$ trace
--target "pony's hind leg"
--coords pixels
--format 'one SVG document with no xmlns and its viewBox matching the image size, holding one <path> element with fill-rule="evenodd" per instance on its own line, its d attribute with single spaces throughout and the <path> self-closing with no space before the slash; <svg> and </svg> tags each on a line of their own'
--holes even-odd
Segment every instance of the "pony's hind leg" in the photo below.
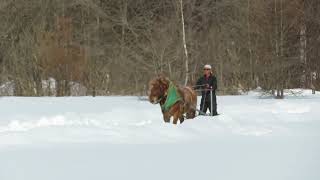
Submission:
<svg viewBox="0 0 320 180">
<path fill-rule="evenodd" d="M 183 114 L 179 117 L 180 123 L 181 125 L 184 121 L 184 117 Z"/>
<path fill-rule="evenodd" d="M 170 117 L 171 117 L 169 112 L 164 112 L 163 115 L 163 119 L 165 123 L 170 123 Z"/>
<path fill-rule="evenodd" d="M 196 116 L 196 111 L 194 110 L 192 110 L 192 118 L 195 118 Z"/>
<path fill-rule="evenodd" d="M 195 114 L 196 114 L 195 110 L 189 110 L 189 112 L 187 112 L 187 119 L 191 119 L 195 118 Z"/>
<path fill-rule="evenodd" d="M 187 109 L 186 116 L 187 119 L 191 119 L 195 118 L 196 113 L 195 109 L 197 108 L 193 108 L 189 106 Z"/>
</svg>

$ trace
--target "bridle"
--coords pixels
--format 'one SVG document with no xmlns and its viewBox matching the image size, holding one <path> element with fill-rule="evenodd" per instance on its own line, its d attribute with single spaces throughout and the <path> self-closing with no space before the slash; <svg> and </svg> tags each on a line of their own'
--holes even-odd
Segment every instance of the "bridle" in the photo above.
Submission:
<svg viewBox="0 0 320 180">
<path fill-rule="evenodd" d="M 156 103 L 160 103 L 165 97 L 166 99 L 166 95 L 164 95 L 160 96 L 160 97 L 157 101 Z"/>
<path fill-rule="evenodd" d="M 162 100 L 166 98 L 167 94 L 168 93 L 163 91 L 165 90 L 163 88 L 160 84 L 160 91 L 165 93 L 163 93 L 164 94 L 160 96 L 156 103 L 160 103 Z"/>
</svg>

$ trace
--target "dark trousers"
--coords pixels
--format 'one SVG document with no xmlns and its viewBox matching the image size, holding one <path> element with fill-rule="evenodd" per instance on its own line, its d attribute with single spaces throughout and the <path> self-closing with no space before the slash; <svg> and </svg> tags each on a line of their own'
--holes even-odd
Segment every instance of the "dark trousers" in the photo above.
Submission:
<svg viewBox="0 0 320 180">
<path fill-rule="evenodd" d="M 207 97 L 203 97 L 202 95 L 200 106 L 200 115 L 206 114 L 206 113 L 209 108 L 210 114 L 211 112 L 211 100 L 209 96 L 209 98 Z M 217 115 L 217 108 L 216 95 L 213 95 L 212 100 L 213 101 L 212 106 L 212 113 L 213 115 Z"/>
</svg>

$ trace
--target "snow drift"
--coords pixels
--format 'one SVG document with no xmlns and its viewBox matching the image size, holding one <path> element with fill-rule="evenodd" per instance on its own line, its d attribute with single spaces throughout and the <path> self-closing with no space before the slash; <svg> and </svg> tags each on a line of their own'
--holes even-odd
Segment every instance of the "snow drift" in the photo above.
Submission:
<svg viewBox="0 0 320 180">
<path fill-rule="evenodd" d="M 0 97 L 0 180 L 28 179 L 32 180 L 55 179 L 201 179 L 302 179 L 316 180 L 320 178 L 318 168 L 320 164 L 320 114 L 319 110 L 320 100 L 320 95 L 312 95 L 308 90 L 298 96 L 289 96 L 283 100 L 278 100 L 267 98 L 260 98 L 255 92 L 242 96 L 224 96 L 218 97 L 218 110 L 221 115 L 216 117 L 199 116 L 192 120 L 188 120 L 179 125 L 165 124 L 162 119 L 159 105 L 153 105 L 146 101 L 140 101 L 135 97 L 69 97 L 59 98 L 49 97 L 39 98 L 17 97 Z"/>
</svg>

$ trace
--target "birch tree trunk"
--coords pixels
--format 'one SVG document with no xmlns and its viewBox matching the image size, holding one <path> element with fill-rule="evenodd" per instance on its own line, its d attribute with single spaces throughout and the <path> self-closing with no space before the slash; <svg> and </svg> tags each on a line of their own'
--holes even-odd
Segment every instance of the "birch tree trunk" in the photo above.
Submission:
<svg viewBox="0 0 320 180">
<path fill-rule="evenodd" d="M 255 85 L 254 71 L 254 67 L 252 55 L 251 37 L 251 33 L 250 18 L 250 0 L 248 0 L 247 3 L 247 9 L 248 13 L 247 18 L 248 37 L 248 44 L 249 52 L 250 68 L 250 72 L 251 84 L 250 82 L 251 87 L 249 88 L 255 88 L 256 84 Z"/>
<path fill-rule="evenodd" d="M 127 1 L 125 0 L 123 0 L 121 4 L 121 42 L 120 59 L 122 63 L 124 60 L 124 54 L 125 38 L 125 32 L 127 24 Z"/>
<path fill-rule="evenodd" d="M 283 75 L 283 71 L 284 67 L 283 62 L 282 62 L 284 58 L 284 36 L 283 19 L 283 0 L 280 0 L 280 12 L 281 10 L 280 19 L 280 48 L 279 46 L 280 50 L 281 66 L 282 66 L 280 70 L 281 74 L 282 77 Z M 283 80 L 283 78 L 283 77 L 279 79 L 281 79 L 280 90 L 280 98 L 283 99 L 284 97 L 284 89 L 285 83 L 284 85 L 285 80 Z"/>
<path fill-rule="evenodd" d="M 307 82 L 309 74 L 310 76 L 311 74 L 310 67 L 307 62 L 307 38 L 306 34 L 307 30 L 306 21 L 306 16 L 304 12 L 301 18 L 300 31 L 300 61 L 304 66 L 303 70 L 303 74 L 301 76 L 301 87 L 303 88 L 307 88 L 308 86 L 307 87 L 308 82 Z M 303 8 L 305 11 L 305 2 L 303 2 Z M 312 79 L 312 76 L 309 77 Z M 312 82 L 310 85 L 312 86 Z"/>
<path fill-rule="evenodd" d="M 186 72 L 185 77 L 185 84 L 186 86 L 189 80 L 189 67 L 188 56 L 188 52 L 186 44 L 185 29 L 184 19 L 183 6 L 183 0 L 179 0 L 180 2 L 180 8 L 181 16 L 182 28 L 183 44 L 185 56 L 185 68 Z"/>
</svg>

